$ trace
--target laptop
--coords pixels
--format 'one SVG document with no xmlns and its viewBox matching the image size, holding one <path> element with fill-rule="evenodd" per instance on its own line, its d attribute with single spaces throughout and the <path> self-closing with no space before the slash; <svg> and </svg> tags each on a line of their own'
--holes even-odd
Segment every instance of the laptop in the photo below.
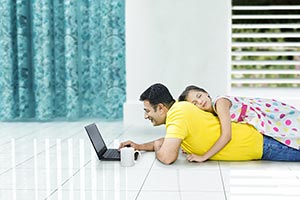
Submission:
<svg viewBox="0 0 300 200">
<path fill-rule="evenodd" d="M 85 125 L 85 129 L 89 137 L 94 148 L 99 159 L 99 160 L 118 161 L 120 160 L 120 153 L 118 149 L 108 149 L 97 127 L 95 123 L 93 123 L 86 126 Z"/>
</svg>

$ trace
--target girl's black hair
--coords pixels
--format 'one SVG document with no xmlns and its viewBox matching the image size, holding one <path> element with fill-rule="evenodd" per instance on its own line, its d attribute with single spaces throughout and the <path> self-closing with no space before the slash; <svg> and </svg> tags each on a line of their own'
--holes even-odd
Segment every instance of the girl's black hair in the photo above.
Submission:
<svg viewBox="0 0 300 200">
<path fill-rule="evenodd" d="M 189 86 L 188 85 L 182 93 L 181 93 L 178 99 L 178 101 L 186 101 L 186 98 L 189 92 L 193 90 L 207 93 L 208 95 L 208 92 L 202 88 L 192 85 Z"/>
</svg>

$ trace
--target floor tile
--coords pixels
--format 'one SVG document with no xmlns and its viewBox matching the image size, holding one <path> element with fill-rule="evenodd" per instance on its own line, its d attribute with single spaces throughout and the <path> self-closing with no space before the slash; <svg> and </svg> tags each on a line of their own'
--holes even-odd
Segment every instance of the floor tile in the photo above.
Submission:
<svg viewBox="0 0 300 200">
<path fill-rule="evenodd" d="M 224 192 L 181 192 L 181 200 L 226 200 L 226 198 Z"/>
<path fill-rule="evenodd" d="M 164 171 L 158 170 L 151 170 L 143 186 L 142 191 L 179 191 L 180 187 L 179 186 L 179 172 L 180 171 L 171 169 L 169 170 L 162 170 Z"/>
<path fill-rule="evenodd" d="M 180 185 L 180 190 L 185 192 L 190 191 L 194 191 L 213 192 L 220 192 L 224 190 L 222 181 L 221 179 L 219 170 L 179 170 L 178 173 Z"/>
<path fill-rule="evenodd" d="M 91 190 L 87 190 L 81 191 L 76 190 L 72 191 L 59 191 L 51 195 L 47 200 L 56 200 L 60 199 L 65 200 L 69 199 L 76 200 L 97 200 L 101 199 L 110 200 L 135 200 L 138 193 L 138 191 L 111 191 L 107 190 L 103 191 L 99 190 L 95 190 L 89 191 Z"/>
<path fill-rule="evenodd" d="M 39 190 L 53 190 L 67 181 L 72 177 L 75 171 L 71 169 L 64 170 L 48 169 L 50 170 L 44 169 L 14 169 L 5 173 L 0 176 L 0 189 L 13 190 L 13 189 L 18 190 L 33 190 L 37 188 Z M 68 172 L 72 170 L 71 174 Z"/>
<path fill-rule="evenodd" d="M 116 149 L 121 141 L 131 140 L 141 144 L 164 136 L 164 127 L 152 127 L 150 123 L 148 127 L 130 126 L 124 128 L 122 121 L 103 121 L 96 119 L 90 119 L 73 122 L 47 122 L 43 123 L 33 122 L 0 123 L 0 199 L 47 199 L 88 199 L 100 199 L 141 200 L 154 199 L 191 200 L 196 199 L 223 200 L 264 199 L 281 200 L 300 199 L 300 162 L 283 162 L 261 161 L 234 162 L 212 161 L 201 163 L 191 163 L 186 160 L 186 155 L 180 152 L 177 161 L 170 165 L 164 165 L 156 159 L 154 152 L 141 152 L 143 157 L 132 167 L 122 167 L 119 161 L 99 161 L 84 129 L 85 124 L 96 123 L 108 147 Z"/>
<path fill-rule="evenodd" d="M 0 199 L 7 200 L 11 200 L 15 199 L 20 200 L 41 200 L 46 198 L 50 193 L 47 195 L 46 190 L 31 190 L 27 189 L 23 190 L 14 190 L 0 189 Z"/>
<path fill-rule="evenodd" d="M 141 191 L 138 196 L 137 200 L 152 200 L 157 199 L 170 200 L 180 200 L 180 193 L 176 191 Z"/>
<path fill-rule="evenodd" d="M 120 167 L 119 163 L 115 163 L 114 168 L 109 168 L 103 167 L 100 169 L 94 169 L 90 168 L 82 169 L 70 180 L 65 184 L 63 185 L 62 190 L 79 190 L 83 188 L 85 190 L 140 190 L 141 186 L 147 177 L 148 171 L 143 169 L 139 169 L 132 167 L 128 168 Z"/>
</svg>

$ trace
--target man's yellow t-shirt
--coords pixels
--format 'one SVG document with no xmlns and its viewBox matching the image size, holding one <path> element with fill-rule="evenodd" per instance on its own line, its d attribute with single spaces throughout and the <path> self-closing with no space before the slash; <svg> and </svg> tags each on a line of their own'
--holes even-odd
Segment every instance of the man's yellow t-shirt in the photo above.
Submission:
<svg viewBox="0 0 300 200">
<path fill-rule="evenodd" d="M 182 101 L 184 102 L 175 102 L 167 114 L 166 125 L 166 138 L 177 138 L 182 139 L 181 148 L 188 153 L 192 153 L 202 155 L 210 149 L 220 136 L 221 132 L 221 127 L 218 118 L 211 113 L 203 111 L 191 103 Z M 212 160 L 250 160 L 261 159 L 263 150 L 263 136 L 253 126 L 246 124 L 241 124 L 232 122 L 232 139 L 223 149 L 209 159 Z"/>
</svg>

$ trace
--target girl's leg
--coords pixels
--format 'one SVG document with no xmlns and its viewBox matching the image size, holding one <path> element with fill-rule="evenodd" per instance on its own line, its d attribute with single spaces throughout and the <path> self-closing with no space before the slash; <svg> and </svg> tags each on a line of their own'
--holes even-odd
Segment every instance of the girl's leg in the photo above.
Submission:
<svg viewBox="0 0 300 200">
<path fill-rule="evenodd" d="M 287 146 L 281 143 L 270 137 L 266 136 L 264 136 L 263 154 L 262 159 L 263 160 L 282 161 L 299 161 L 300 163 L 300 150 L 295 149 Z"/>
</svg>

